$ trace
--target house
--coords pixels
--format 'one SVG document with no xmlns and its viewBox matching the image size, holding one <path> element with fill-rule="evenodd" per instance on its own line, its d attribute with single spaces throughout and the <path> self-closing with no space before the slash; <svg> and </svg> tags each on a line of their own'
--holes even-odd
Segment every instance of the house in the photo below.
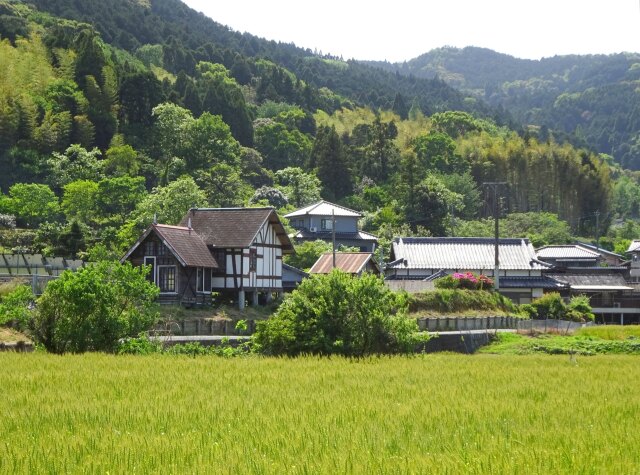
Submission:
<svg viewBox="0 0 640 475">
<path fill-rule="evenodd" d="M 603 265 L 617 267 L 625 265 L 627 259 L 623 256 L 614 252 L 609 251 L 599 246 L 596 246 L 588 243 L 577 241 L 576 245 L 582 248 L 590 250 L 595 252 L 599 254 L 601 258 L 601 264 Z"/>
<path fill-rule="evenodd" d="M 495 240 L 491 238 L 459 237 L 407 237 L 393 239 L 390 261 L 385 270 L 385 275 L 387 280 L 427 280 L 457 272 L 471 272 L 485 275 L 494 278 L 495 256 Z M 542 271 L 552 266 L 537 259 L 534 248 L 528 239 L 501 238 L 498 245 L 499 257 L 499 291 L 517 303 L 529 303 L 535 298 L 542 296 L 545 290 L 558 288 L 560 284 L 544 276 Z"/>
<path fill-rule="evenodd" d="M 380 271 L 379 267 L 374 258 L 373 253 L 365 252 L 335 252 L 335 267 L 334 264 L 334 256 L 333 252 L 323 253 L 309 271 L 310 274 L 328 274 L 335 268 L 339 269 L 355 276 L 360 276 L 365 272 L 367 272 L 379 275 Z"/>
<path fill-rule="evenodd" d="M 297 242 L 321 240 L 331 242 L 334 236 L 334 222 L 335 224 L 335 240 L 337 246 L 355 247 L 362 252 L 374 252 L 377 244 L 377 236 L 358 230 L 358 220 L 364 216 L 357 211 L 325 201 L 321 201 L 285 215 L 296 232 L 292 237 Z"/>
<path fill-rule="evenodd" d="M 266 301 L 270 301 L 273 293 L 282 293 L 282 256 L 293 251 L 293 246 L 282 224 L 273 208 L 194 208 L 189 211 L 177 226 L 152 224 L 122 258 L 122 262 L 129 260 L 135 265 L 149 265 L 151 269 L 148 278 L 160 288 L 160 301 L 164 303 L 198 304 L 211 301 L 211 292 L 226 294 L 238 302 L 240 309 L 244 308 L 247 293 L 253 305 L 258 303 L 260 293 Z"/>
<path fill-rule="evenodd" d="M 603 260 L 601 255 L 593 250 L 577 245 L 548 245 L 540 248 L 536 250 L 537 258 L 542 261 L 552 265 L 557 268 L 578 268 L 599 267 Z"/>
<path fill-rule="evenodd" d="M 631 255 L 630 270 L 630 281 L 634 283 L 640 283 L 640 240 L 633 240 L 630 244 L 626 252 Z"/>
<path fill-rule="evenodd" d="M 302 270 L 284 263 L 283 262 L 282 269 L 283 267 L 282 276 L 282 286 L 284 292 L 290 292 L 296 289 L 303 279 L 309 277 L 308 273 Z"/>
</svg>

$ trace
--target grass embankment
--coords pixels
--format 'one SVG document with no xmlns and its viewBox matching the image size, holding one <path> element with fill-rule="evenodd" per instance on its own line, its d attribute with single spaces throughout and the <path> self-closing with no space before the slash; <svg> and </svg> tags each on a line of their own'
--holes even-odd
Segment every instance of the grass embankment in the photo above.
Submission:
<svg viewBox="0 0 640 475">
<path fill-rule="evenodd" d="M 521 334 L 499 333 L 495 342 L 478 350 L 482 353 L 501 354 L 530 354 L 535 353 L 588 355 L 603 354 L 640 354 L 640 326 L 596 326 L 581 328 L 572 335 L 567 336 L 550 334 L 527 335 Z"/>
<path fill-rule="evenodd" d="M 586 358 L 575 364 L 565 358 L 541 355 L 512 358 L 489 356 L 438 355 L 350 360 L 339 358 L 309 358 L 287 359 L 253 358 L 121 357 L 100 355 L 66 356 L 0 354 L 4 414 L 0 426 L 0 473 L 519 473 L 635 473 L 640 465 L 640 440 L 635 435 L 640 407 L 640 366 L 636 357 L 616 356 Z"/>
<path fill-rule="evenodd" d="M 409 313 L 414 318 L 429 317 L 456 316 L 461 317 L 498 316 L 520 316 L 519 309 L 511 300 L 496 292 L 464 289 L 438 289 L 431 291 L 409 295 Z"/>
<path fill-rule="evenodd" d="M 30 342 L 30 340 L 27 336 L 22 333 L 10 328 L 6 327 L 0 327 L 0 343 L 13 343 L 22 341 L 23 342 Z"/>
</svg>

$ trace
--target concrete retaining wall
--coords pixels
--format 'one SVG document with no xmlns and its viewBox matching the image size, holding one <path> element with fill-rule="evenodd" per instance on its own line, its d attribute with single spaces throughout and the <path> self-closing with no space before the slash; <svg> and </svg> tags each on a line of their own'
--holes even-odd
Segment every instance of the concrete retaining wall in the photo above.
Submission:
<svg viewBox="0 0 640 475">
<path fill-rule="evenodd" d="M 497 329 L 516 329 L 521 319 L 514 317 L 504 317 L 497 316 L 493 317 L 451 317 L 421 318 L 417 319 L 418 326 L 421 331 L 437 332 L 446 331 L 490 330 Z"/>
</svg>

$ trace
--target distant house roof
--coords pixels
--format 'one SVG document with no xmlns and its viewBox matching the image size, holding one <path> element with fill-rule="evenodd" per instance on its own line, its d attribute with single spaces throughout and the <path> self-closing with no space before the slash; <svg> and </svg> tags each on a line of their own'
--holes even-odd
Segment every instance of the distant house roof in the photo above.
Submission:
<svg viewBox="0 0 640 475">
<path fill-rule="evenodd" d="M 207 246 L 199 235 L 194 230 L 187 227 L 156 224 L 152 224 L 147 229 L 121 260 L 122 263 L 133 253 L 152 232 L 155 232 L 169 250 L 178 260 L 184 266 L 195 267 L 218 268 L 219 266 Z"/>
<path fill-rule="evenodd" d="M 617 253 L 604 249 L 604 248 L 587 243 L 577 241 L 575 244 L 586 249 L 592 250 L 598 253 L 598 254 L 613 257 L 620 259 L 620 261 L 624 261 L 625 257 Z"/>
<path fill-rule="evenodd" d="M 495 264 L 494 238 L 440 237 L 409 237 L 395 239 L 392 244 L 392 261 L 387 268 L 410 269 L 493 269 Z M 501 238 L 499 242 L 499 255 L 500 269 L 516 269 L 520 270 L 543 269 L 551 266 L 538 260 L 533 247 L 528 239 L 510 238 Z"/>
<path fill-rule="evenodd" d="M 332 212 L 336 216 L 343 216 L 359 218 L 363 216 L 361 213 L 342 206 L 331 203 L 323 200 L 285 215 L 286 219 L 297 217 L 302 217 L 307 215 L 320 216 L 331 216 Z"/>
<path fill-rule="evenodd" d="M 639 252 L 640 250 L 640 240 L 633 240 L 629 246 L 629 247 L 626 252 Z"/>
<path fill-rule="evenodd" d="M 545 260 L 545 259 L 562 260 L 597 260 L 601 256 L 596 252 L 577 245 L 550 245 L 539 248 L 536 251 L 538 259 Z"/>
<path fill-rule="evenodd" d="M 377 270 L 378 266 L 373 258 L 373 253 L 357 252 L 340 252 L 336 254 L 336 268 L 350 274 L 360 274 L 367 266 L 370 262 Z M 333 253 L 329 252 L 322 255 L 320 257 L 312 267 L 309 272 L 311 274 L 326 274 L 331 272 L 333 268 Z"/>
<path fill-rule="evenodd" d="M 574 290 L 595 291 L 612 290 L 633 290 L 633 288 L 628 286 L 624 277 L 619 273 L 568 273 L 564 274 L 547 274 L 547 277 L 551 278 L 556 281 L 569 286 Z"/>
<path fill-rule="evenodd" d="M 567 285 L 550 278 L 545 275 L 541 276 L 513 276 L 505 277 L 507 276 L 500 277 L 499 284 L 501 289 L 520 289 L 518 288 L 526 289 L 531 288 L 554 289 L 558 290 L 567 286 Z"/>
<path fill-rule="evenodd" d="M 296 239 L 312 239 L 331 240 L 333 235 L 332 231 L 320 231 L 312 232 L 304 229 L 295 232 L 292 236 Z M 361 231 L 356 232 L 335 232 L 336 239 L 345 240 L 353 240 L 372 241 L 377 242 L 378 238 L 371 234 Z"/>
<path fill-rule="evenodd" d="M 180 227 L 188 227 L 190 222 L 192 227 L 202 239 L 206 245 L 216 248 L 247 248 L 252 244 L 263 225 L 268 221 L 275 227 L 276 233 L 282 244 L 284 253 L 293 252 L 293 246 L 277 214 L 272 207 L 265 208 L 192 208 L 180 222 Z"/>
</svg>

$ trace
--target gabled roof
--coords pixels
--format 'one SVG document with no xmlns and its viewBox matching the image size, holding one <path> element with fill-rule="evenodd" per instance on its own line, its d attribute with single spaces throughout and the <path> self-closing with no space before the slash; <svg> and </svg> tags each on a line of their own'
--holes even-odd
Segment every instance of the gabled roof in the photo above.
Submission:
<svg viewBox="0 0 640 475">
<path fill-rule="evenodd" d="M 307 215 L 318 216 L 331 216 L 332 212 L 336 216 L 340 216 L 355 217 L 359 218 L 363 216 L 361 213 L 339 205 L 337 205 L 323 200 L 292 212 L 284 216 L 286 218 L 302 217 Z"/>
<path fill-rule="evenodd" d="M 630 253 L 633 252 L 639 252 L 640 250 L 640 240 L 634 240 L 630 243 L 629 247 L 626 252 Z"/>
<path fill-rule="evenodd" d="M 336 268 L 350 274 L 358 274 L 362 272 L 370 261 L 377 269 L 377 266 L 372 253 L 358 252 L 336 252 Z M 309 271 L 310 274 L 326 274 L 331 272 L 333 268 L 333 252 L 323 253 Z"/>
<path fill-rule="evenodd" d="M 194 230 L 187 227 L 152 224 L 147 229 L 121 260 L 122 263 L 138 248 L 151 233 L 155 233 L 163 242 L 169 250 L 178 260 L 182 266 L 195 267 L 218 268 L 219 266 L 217 262 L 206 245 L 198 234 Z"/>
<path fill-rule="evenodd" d="M 577 245 L 586 249 L 592 250 L 596 252 L 601 255 L 604 255 L 617 258 L 621 261 L 625 261 L 625 257 L 619 254 L 605 249 L 601 247 L 579 241 L 576 241 L 576 245 Z"/>
<path fill-rule="evenodd" d="M 180 227 L 188 227 L 189 223 L 193 229 L 202 239 L 206 245 L 216 248 L 248 248 L 254 241 L 258 233 L 266 222 L 270 222 L 274 227 L 283 247 L 283 253 L 293 252 L 293 246 L 274 208 L 267 207 L 265 208 L 192 208 L 180 222 Z"/>
<path fill-rule="evenodd" d="M 538 259 L 545 260 L 545 259 L 564 260 L 596 260 L 602 256 L 596 252 L 577 245 L 550 245 L 539 248 L 536 252 Z"/>
<path fill-rule="evenodd" d="M 386 268 L 413 269 L 460 269 L 471 270 L 494 269 L 495 263 L 494 238 L 458 237 L 409 237 L 407 238 L 396 238 L 392 244 L 392 257 L 394 261 Z M 534 248 L 528 239 L 510 238 L 501 238 L 499 242 L 499 257 L 500 269 L 522 270 L 541 269 L 550 267 L 549 265 L 537 260 Z"/>
</svg>

